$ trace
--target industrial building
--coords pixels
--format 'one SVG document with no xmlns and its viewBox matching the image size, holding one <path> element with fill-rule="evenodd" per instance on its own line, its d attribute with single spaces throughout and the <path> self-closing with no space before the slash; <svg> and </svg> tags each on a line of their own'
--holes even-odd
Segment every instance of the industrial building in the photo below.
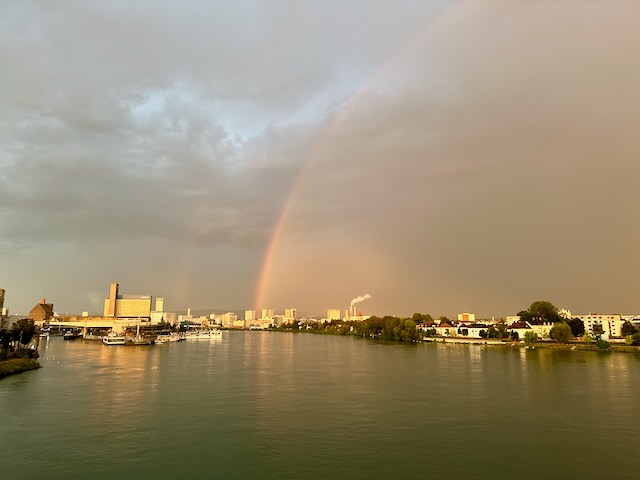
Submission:
<svg viewBox="0 0 640 480">
<path fill-rule="evenodd" d="M 105 299 L 104 306 L 104 311 L 103 315 L 106 317 L 115 317 L 119 319 L 138 319 L 142 321 L 151 321 L 152 295 L 125 295 L 119 293 L 119 284 L 114 282 L 110 284 L 110 288 L 109 297 Z M 156 305 L 156 312 L 158 307 L 163 308 L 163 303 L 160 298 L 160 305 Z"/>
</svg>

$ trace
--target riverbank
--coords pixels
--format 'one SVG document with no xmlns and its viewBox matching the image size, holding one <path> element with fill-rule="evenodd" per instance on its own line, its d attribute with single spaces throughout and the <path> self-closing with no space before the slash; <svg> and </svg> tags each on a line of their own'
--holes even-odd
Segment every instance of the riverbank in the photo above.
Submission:
<svg viewBox="0 0 640 480">
<path fill-rule="evenodd" d="M 27 358 L 12 358 L 4 361 L 0 361 L 0 379 L 10 375 L 17 374 L 36 369 L 41 368 L 41 365 L 35 359 Z"/>
<path fill-rule="evenodd" d="M 595 342 L 589 344 L 574 342 L 565 344 L 547 341 L 536 342 L 528 344 L 527 342 L 507 340 L 495 339 L 473 339 L 457 337 L 425 337 L 420 341 L 425 342 L 452 344 L 468 344 L 522 348 L 535 349 L 549 349 L 575 351 L 589 351 L 606 352 L 629 353 L 640 354 L 640 347 L 627 345 L 618 343 L 610 343 L 607 348 L 599 348 Z"/>
</svg>

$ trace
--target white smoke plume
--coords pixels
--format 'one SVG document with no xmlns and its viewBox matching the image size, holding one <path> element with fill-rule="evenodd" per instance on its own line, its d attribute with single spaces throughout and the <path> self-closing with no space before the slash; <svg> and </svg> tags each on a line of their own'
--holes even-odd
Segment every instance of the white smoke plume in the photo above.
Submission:
<svg viewBox="0 0 640 480">
<path fill-rule="evenodd" d="M 372 298 L 370 294 L 365 294 L 360 296 L 359 296 L 351 300 L 350 306 L 352 307 L 356 304 L 361 302 Z"/>
</svg>

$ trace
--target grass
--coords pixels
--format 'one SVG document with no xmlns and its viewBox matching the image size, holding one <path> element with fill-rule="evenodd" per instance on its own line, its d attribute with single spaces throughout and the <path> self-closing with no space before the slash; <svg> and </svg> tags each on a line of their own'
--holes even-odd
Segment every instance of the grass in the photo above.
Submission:
<svg viewBox="0 0 640 480">
<path fill-rule="evenodd" d="M 35 360 L 30 358 L 12 358 L 4 361 L 0 361 L 0 379 L 10 375 L 22 373 L 26 371 L 37 369 L 41 367 L 39 363 Z"/>
</svg>

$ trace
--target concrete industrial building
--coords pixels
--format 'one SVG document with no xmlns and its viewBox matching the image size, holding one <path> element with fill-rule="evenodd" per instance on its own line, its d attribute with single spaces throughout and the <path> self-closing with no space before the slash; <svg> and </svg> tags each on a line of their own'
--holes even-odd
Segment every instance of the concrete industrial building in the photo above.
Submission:
<svg viewBox="0 0 640 480">
<path fill-rule="evenodd" d="M 119 293 L 119 284 L 114 282 L 110 284 L 110 288 L 109 297 L 105 299 L 104 306 L 104 317 L 115 317 L 119 319 L 138 319 L 142 321 L 151 321 L 151 315 L 152 295 L 125 295 Z"/>
</svg>

